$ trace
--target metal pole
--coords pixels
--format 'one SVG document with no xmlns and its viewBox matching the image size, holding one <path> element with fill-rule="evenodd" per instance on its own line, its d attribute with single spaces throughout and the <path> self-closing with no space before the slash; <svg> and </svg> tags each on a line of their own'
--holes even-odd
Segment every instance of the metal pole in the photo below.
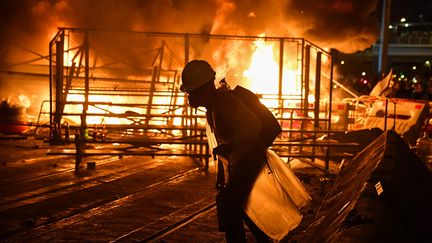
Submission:
<svg viewBox="0 0 432 243">
<path fill-rule="evenodd" d="M 321 60 L 322 52 L 317 52 L 316 63 L 315 72 L 316 70 L 315 79 L 315 93 L 314 114 L 314 129 L 315 131 L 319 129 L 320 123 L 319 125 L 320 101 L 320 93 L 321 85 L 320 87 L 321 77 Z M 313 137 L 313 142 L 312 151 L 313 159 L 315 160 L 315 149 L 316 132 Z"/>
<path fill-rule="evenodd" d="M 84 98 L 83 111 L 81 117 L 80 135 L 79 138 L 80 144 L 78 145 L 82 147 L 78 149 L 84 148 L 85 144 L 86 137 L 87 131 L 87 125 L 86 120 L 88 108 L 89 98 L 89 45 L 89 33 L 87 32 L 85 33 L 84 42 L 84 51 L 85 73 L 85 83 Z"/>
<path fill-rule="evenodd" d="M 328 123 L 329 121 L 328 128 L 328 132 L 327 136 L 328 138 L 330 137 L 332 113 L 332 98 L 333 84 L 332 79 L 333 81 L 333 76 L 334 58 L 335 51 L 333 48 L 330 53 L 331 62 L 330 65 L 330 69 L 329 88 L 329 110 Z M 326 171 L 330 170 L 329 169 L 330 155 L 330 146 L 328 146 L 326 151 L 325 168 Z"/>
<path fill-rule="evenodd" d="M 319 123 L 320 95 L 320 91 L 321 71 L 321 58 L 322 54 L 321 52 L 317 52 L 316 63 L 315 86 L 315 94 L 314 113 L 314 127 L 315 129 L 319 128 Z"/>
<path fill-rule="evenodd" d="M 49 42 L 49 82 L 50 102 L 49 109 L 50 119 L 49 123 L 50 127 L 49 132 L 50 143 L 52 143 L 53 129 L 52 130 L 53 124 L 53 79 L 53 56 L 52 58 L 53 53 L 52 48 L 53 48 L 53 44 L 57 36 Z M 38 118 L 38 122 L 39 124 L 39 120 Z M 42 112 L 42 107 L 41 110 Z"/>
<path fill-rule="evenodd" d="M 283 76 L 284 58 L 284 40 L 282 37 L 280 40 L 280 46 L 279 51 L 280 49 L 279 56 L 279 85 L 278 90 L 279 106 L 280 109 L 278 113 L 282 115 L 283 111 L 283 102 L 282 98 L 283 88 Z"/>
<path fill-rule="evenodd" d="M 75 133 L 75 146 L 76 150 L 75 155 L 75 172 L 76 174 L 79 170 L 80 164 L 82 162 L 83 152 L 83 148 L 81 144 L 81 141 L 82 139 L 79 133 Z"/>
<path fill-rule="evenodd" d="M 383 0 L 382 19 L 381 23 L 380 44 L 380 48 L 378 64 L 378 76 L 379 74 L 380 78 L 385 76 L 386 72 L 387 66 L 388 42 L 388 32 L 389 32 L 388 28 L 390 19 L 391 7 L 391 0 Z"/>
<path fill-rule="evenodd" d="M 331 62 L 330 63 L 330 70 L 329 87 L 329 118 L 328 116 L 329 122 L 328 127 L 328 131 L 331 131 L 332 106 L 332 100 L 333 94 L 332 96 L 333 86 L 333 73 L 334 61 L 333 59 L 335 51 L 333 48 L 330 53 Z"/>
<path fill-rule="evenodd" d="M 184 64 L 185 66 L 189 61 L 189 49 L 190 41 L 189 36 L 190 35 L 186 34 L 184 36 L 184 43 L 185 47 L 184 52 L 185 57 Z M 183 112 L 182 110 L 183 115 L 181 119 L 181 123 L 183 127 L 188 125 L 187 123 L 187 119 L 185 119 L 185 116 L 188 115 L 188 110 L 191 108 L 187 108 L 187 106 L 188 104 L 186 95 L 185 94 L 184 99 Z M 183 136 L 187 136 L 188 135 L 188 131 L 184 130 L 182 130 Z"/>
<path fill-rule="evenodd" d="M 55 104 L 56 102 L 55 109 L 54 121 L 53 134 L 53 144 L 61 144 L 61 134 L 62 100 L 63 79 L 64 63 L 64 31 L 60 35 L 60 40 L 56 41 L 56 67 L 55 90 Z"/>
<path fill-rule="evenodd" d="M 309 85 L 310 79 L 309 81 L 310 63 L 310 51 L 311 47 L 310 45 L 306 45 L 305 49 L 304 64 L 304 92 L 303 103 L 304 101 L 303 107 L 304 111 L 303 112 L 306 116 L 308 113 L 308 108 L 309 104 L 308 103 Z"/>
</svg>

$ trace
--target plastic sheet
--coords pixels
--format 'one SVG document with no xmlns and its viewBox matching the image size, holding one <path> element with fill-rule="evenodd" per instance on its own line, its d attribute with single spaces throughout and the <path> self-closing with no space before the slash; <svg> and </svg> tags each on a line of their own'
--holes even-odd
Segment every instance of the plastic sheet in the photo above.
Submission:
<svg viewBox="0 0 432 243">
<path fill-rule="evenodd" d="M 268 164 L 259 175 L 249 196 L 245 211 L 258 227 L 266 233 L 270 237 L 276 240 L 280 240 L 287 236 L 288 233 L 299 225 L 302 219 L 302 215 L 299 209 L 309 203 L 311 199 L 302 184 L 291 170 L 276 153 L 269 149 L 267 150 Z"/>
<path fill-rule="evenodd" d="M 270 237 L 275 240 L 280 240 L 287 236 L 288 233 L 299 225 L 302 219 L 302 215 L 299 209 L 309 203 L 311 199 L 309 195 L 302 184 L 293 172 L 277 154 L 268 148 L 267 153 L 267 164 L 258 176 L 250 194 L 244 210 L 254 223 Z M 207 134 L 209 145 L 211 149 L 217 146 L 217 142 L 213 133 L 207 124 Z M 227 168 L 228 162 L 225 158 L 218 156 L 223 163 L 225 168 Z"/>
</svg>

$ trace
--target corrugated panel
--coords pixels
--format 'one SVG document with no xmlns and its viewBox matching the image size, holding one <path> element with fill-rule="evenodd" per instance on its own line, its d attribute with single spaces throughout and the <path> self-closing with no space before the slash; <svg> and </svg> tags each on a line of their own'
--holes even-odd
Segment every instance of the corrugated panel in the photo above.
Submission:
<svg viewBox="0 0 432 243">
<path fill-rule="evenodd" d="M 354 241 L 361 242 L 373 240 L 432 239 L 430 231 L 432 219 L 432 177 L 431 173 L 410 149 L 408 144 L 392 131 L 386 131 L 361 152 L 347 165 L 343 167 L 326 199 L 323 203 L 315 219 L 306 230 L 295 236 L 294 242 L 349 242 Z"/>
</svg>

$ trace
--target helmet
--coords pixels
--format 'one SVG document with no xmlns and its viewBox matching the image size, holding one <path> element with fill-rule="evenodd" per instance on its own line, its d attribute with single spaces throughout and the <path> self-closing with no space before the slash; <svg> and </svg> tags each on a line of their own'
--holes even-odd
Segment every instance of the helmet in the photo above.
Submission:
<svg viewBox="0 0 432 243">
<path fill-rule="evenodd" d="M 182 72 L 182 84 L 180 90 L 186 92 L 190 92 L 199 87 L 205 84 L 210 81 L 214 80 L 216 74 L 209 63 L 203 60 L 193 60 L 187 63 Z"/>
</svg>

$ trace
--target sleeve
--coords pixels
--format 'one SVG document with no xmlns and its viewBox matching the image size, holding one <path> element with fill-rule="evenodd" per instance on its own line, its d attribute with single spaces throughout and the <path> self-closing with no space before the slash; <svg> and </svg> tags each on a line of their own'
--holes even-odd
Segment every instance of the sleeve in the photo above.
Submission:
<svg viewBox="0 0 432 243">
<path fill-rule="evenodd" d="M 227 144 L 230 148 L 230 152 L 228 158 L 230 162 L 234 163 L 244 157 L 256 143 L 259 138 L 261 127 L 261 123 L 255 115 L 239 98 L 234 95 L 227 94 L 219 99 L 213 111 L 216 131 L 221 139 L 223 143 Z"/>
</svg>

